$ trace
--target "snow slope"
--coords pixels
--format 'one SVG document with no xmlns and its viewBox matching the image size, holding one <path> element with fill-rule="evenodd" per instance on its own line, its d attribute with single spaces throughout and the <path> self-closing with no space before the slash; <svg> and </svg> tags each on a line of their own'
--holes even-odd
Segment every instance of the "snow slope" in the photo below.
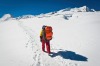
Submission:
<svg viewBox="0 0 100 66">
<path fill-rule="evenodd" d="M 99 61 L 100 59 L 100 55 L 99 50 L 100 50 L 99 46 L 100 42 L 100 22 L 99 15 L 100 17 L 100 12 L 78 12 L 62 11 L 58 11 L 58 12 L 53 14 L 49 13 L 47 14 L 43 14 L 39 16 L 34 17 L 30 18 L 9 20 L 2 22 L 0 22 L 0 61 L 0 66 L 98 66 L 100 65 Z M 53 27 L 53 33 L 54 31 L 53 38 L 51 41 L 51 56 L 48 56 L 48 54 L 41 51 L 41 43 L 39 38 L 39 34 L 42 27 L 42 25 L 49 25 Z M 41 16 L 41 18 L 39 17 Z"/>
</svg>

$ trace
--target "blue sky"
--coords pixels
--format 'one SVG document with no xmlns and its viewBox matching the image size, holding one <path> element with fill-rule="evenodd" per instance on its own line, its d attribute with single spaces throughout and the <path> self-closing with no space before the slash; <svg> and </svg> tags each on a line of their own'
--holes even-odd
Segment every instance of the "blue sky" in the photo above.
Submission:
<svg viewBox="0 0 100 66">
<path fill-rule="evenodd" d="M 1 17 L 5 14 L 11 13 L 10 14 L 15 17 L 16 17 L 29 14 L 36 15 L 43 13 L 49 13 L 47 12 L 57 11 L 61 9 L 68 8 L 80 7 L 85 5 L 89 7 L 90 8 L 92 8 L 96 10 L 100 10 L 100 1 L 98 0 L 0 0 L 0 17 Z"/>
</svg>

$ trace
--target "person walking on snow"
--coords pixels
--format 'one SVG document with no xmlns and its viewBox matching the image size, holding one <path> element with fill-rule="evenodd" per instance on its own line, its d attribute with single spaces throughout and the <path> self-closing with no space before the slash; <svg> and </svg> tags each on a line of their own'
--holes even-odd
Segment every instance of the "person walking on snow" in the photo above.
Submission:
<svg viewBox="0 0 100 66">
<path fill-rule="evenodd" d="M 42 51 L 45 52 L 45 43 L 46 45 L 47 52 L 49 55 L 51 51 L 50 50 L 50 41 L 52 38 L 53 32 L 52 31 L 52 27 L 51 26 L 47 26 L 43 25 L 42 28 L 41 32 L 40 33 L 40 40 L 42 44 Z"/>
</svg>

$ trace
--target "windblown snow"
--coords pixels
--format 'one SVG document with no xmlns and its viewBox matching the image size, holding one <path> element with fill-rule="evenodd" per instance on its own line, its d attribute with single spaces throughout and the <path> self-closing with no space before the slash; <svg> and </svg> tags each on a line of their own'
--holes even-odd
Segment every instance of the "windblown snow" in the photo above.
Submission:
<svg viewBox="0 0 100 66">
<path fill-rule="evenodd" d="M 78 10 L 80 9 L 83 12 L 75 12 L 77 11 L 75 7 L 74 11 L 62 10 L 45 14 L 37 15 L 38 16 L 26 15 L 22 17 L 14 18 L 12 18 L 9 14 L 5 16 L 4 16 L 0 22 L 0 66 L 99 66 L 100 64 L 100 52 L 99 54 L 100 47 L 99 49 L 100 43 L 100 12 L 92 12 L 88 11 L 88 12 L 84 10 L 84 8 L 86 9 L 86 7 L 81 7 L 81 8 L 78 8 Z M 53 38 L 50 43 L 51 47 L 51 53 L 50 57 L 47 53 L 41 51 L 41 44 L 39 36 L 42 26 L 43 25 L 47 25 L 52 26 L 53 30 Z M 11 19 L 8 19 L 9 18 Z"/>
</svg>

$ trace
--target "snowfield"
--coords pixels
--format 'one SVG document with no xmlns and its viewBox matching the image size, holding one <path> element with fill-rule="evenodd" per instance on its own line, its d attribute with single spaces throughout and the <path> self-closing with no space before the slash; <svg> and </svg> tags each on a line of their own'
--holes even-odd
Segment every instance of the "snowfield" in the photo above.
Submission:
<svg viewBox="0 0 100 66">
<path fill-rule="evenodd" d="M 100 48 L 100 12 L 77 12 L 65 11 L 61 10 L 56 13 L 49 13 L 36 16 L 33 17 L 29 16 L 29 17 L 27 16 L 23 18 L 11 18 L 11 15 L 9 19 L 8 18 L 9 17 L 4 18 L 5 19 L 7 18 L 7 20 L 3 20 L 3 18 L 2 19 L 0 22 L 0 66 L 99 66 L 100 64 L 100 52 L 99 54 Z M 42 28 L 42 25 L 48 25 L 53 27 L 53 38 L 51 41 L 51 56 L 48 56 L 48 54 L 44 52 L 42 52 L 41 48 L 41 44 L 39 36 L 40 32 Z"/>
</svg>

